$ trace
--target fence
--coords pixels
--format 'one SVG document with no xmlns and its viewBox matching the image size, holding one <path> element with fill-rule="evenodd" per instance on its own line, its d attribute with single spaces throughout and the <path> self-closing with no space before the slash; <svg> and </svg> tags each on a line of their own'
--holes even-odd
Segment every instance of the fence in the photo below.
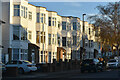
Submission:
<svg viewBox="0 0 120 80">
<path fill-rule="evenodd" d="M 61 71 L 74 70 L 79 70 L 80 68 L 80 61 L 76 60 L 70 60 L 68 63 L 66 59 L 64 62 L 61 60 L 59 62 L 55 61 L 53 63 L 41 64 L 36 64 L 37 68 L 38 66 L 38 71 L 41 72 L 57 72 Z"/>
</svg>

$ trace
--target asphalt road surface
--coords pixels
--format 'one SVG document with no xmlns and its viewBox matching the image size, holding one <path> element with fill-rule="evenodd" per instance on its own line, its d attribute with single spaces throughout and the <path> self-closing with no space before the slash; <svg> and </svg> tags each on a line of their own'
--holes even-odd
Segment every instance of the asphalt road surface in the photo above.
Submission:
<svg viewBox="0 0 120 80">
<path fill-rule="evenodd" d="M 37 79 L 41 80 L 48 79 L 54 80 L 52 79 L 58 80 L 58 79 L 63 80 L 70 79 L 68 80 L 73 80 L 77 79 L 80 80 L 86 80 L 91 79 L 92 80 L 96 79 L 94 80 L 109 80 L 107 79 L 112 80 L 120 80 L 120 69 L 118 70 L 114 70 L 110 69 L 102 72 L 96 72 L 98 73 L 93 72 L 89 72 L 81 73 L 80 70 L 76 70 L 70 71 L 59 72 L 45 73 L 39 73 L 37 72 L 26 74 L 21 75 L 16 78 L 8 78 L 10 77 L 6 78 L 8 77 L 3 78 L 3 80 L 11 80 L 16 79 L 14 80 L 18 79 L 22 79 L 23 80 L 23 79 L 27 80 L 28 78 L 28 80 L 32 79 L 36 80 L 34 79 Z"/>
</svg>

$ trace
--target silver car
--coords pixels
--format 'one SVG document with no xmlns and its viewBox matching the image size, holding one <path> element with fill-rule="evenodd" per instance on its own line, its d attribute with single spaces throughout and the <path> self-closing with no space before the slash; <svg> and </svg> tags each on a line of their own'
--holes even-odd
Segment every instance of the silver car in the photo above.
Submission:
<svg viewBox="0 0 120 80">
<path fill-rule="evenodd" d="M 18 73 L 21 74 L 25 73 L 26 72 L 36 71 L 37 69 L 37 68 L 34 63 L 33 65 L 31 62 L 24 60 L 17 60 L 19 61 L 15 60 L 13 61 L 11 61 L 6 64 L 6 67 L 17 67 L 18 69 Z"/>
<path fill-rule="evenodd" d="M 118 68 L 118 60 L 114 59 L 110 59 L 107 64 L 107 68 Z"/>
</svg>

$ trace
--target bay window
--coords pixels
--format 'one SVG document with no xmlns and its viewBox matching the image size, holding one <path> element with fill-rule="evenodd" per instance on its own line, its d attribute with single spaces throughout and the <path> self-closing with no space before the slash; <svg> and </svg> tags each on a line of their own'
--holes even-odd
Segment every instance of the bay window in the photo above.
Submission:
<svg viewBox="0 0 120 80">
<path fill-rule="evenodd" d="M 75 36 L 73 36 L 73 45 L 76 45 L 77 41 L 77 37 Z"/>
<path fill-rule="evenodd" d="M 19 49 L 15 48 L 13 50 L 13 60 L 19 60 Z"/>
<path fill-rule="evenodd" d="M 75 22 L 73 22 L 73 30 L 77 30 L 77 23 Z"/>
<path fill-rule="evenodd" d="M 21 60 L 28 60 L 28 50 L 26 49 L 21 49 Z"/>
<path fill-rule="evenodd" d="M 14 16 L 20 16 L 20 5 L 14 5 Z"/>
<path fill-rule="evenodd" d="M 48 41 L 49 45 L 51 45 L 51 34 L 48 34 L 48 39 L 49 43 Z"/>
<path fill-rule="evenodd" d="M 28 31 L 28 39 L 32 39 L 32 31 Z"/>
<path fill-rule="evenodd" d="M 32 12 L 29 12 L 29 19 L 32 20 Z"/>
<path fill-rule="evenodd" d="M 40 13 L 37 13 L 37 23 L 41 22 L 40 21 Z"/>
<path fill-rule="evenodd" d="M 13 40 L 20 40 L 20 26 L 13 26 Z"/>
<path fill-rule="evenodd" d="M 51 25 L 51 17 L 48 18 L 49 22 L 48 21 L 49 25 L 50 27 Z"/>
<path fill-rule="evenodd" d="M 22 27 L 21 28 L 21 40 L 27 40 L 27 29 L 26 29 Z"/>
<path fill-rule="evenodd" d="M 21 16 L 23 16 L 24 7 L 22 5 L 21 8 Z"/>
<path fill-rule="evenodd" d="M 40 43 L 40 32 L 38 30 L 36 33 L 36 43 Z"/>
<path fill-rule="evenodd" d="M 43 62 L 43 51 L 41 51 L 41 62 Z"/>
<path fill-rule="evenodd" d="M 45 13 L 44 15 L 42 12 L 40 18 L 41 16 L 40 20 L 41 18 L 41 23 L 45 23 L 46 21 Z"/>
<path fill-rule="evenodd" d="M 53 34 L 52 41 L 53 45 L 55 42 L 55 35 Z"/>
<path fill-rule="evenodd" d="M 66 46 L 66 37 L 62 37 L 62 46 Z"/>
<path fill-rule="evenodd" d="M 52 18 L 52 26 L 55 26 L 55 22 L 54 19 L 56 18 Z"/>
<path fill-rule="evenodd" d="M 66 30 L 66 22 L 62 22 L 62 30 Z"/>
</svg>

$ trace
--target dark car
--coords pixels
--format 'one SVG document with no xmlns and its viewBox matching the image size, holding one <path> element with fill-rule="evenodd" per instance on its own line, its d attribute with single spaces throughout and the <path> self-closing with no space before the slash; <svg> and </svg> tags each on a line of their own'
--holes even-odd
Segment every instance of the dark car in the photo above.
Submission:
<svg viewBox="0 0 120 80">
<path fill-rule="evenodd" d="M 103 64 L 101 62 L 100 63 L 98 59 L 85 59 L 87 60 L 83 60 L 81 64 L 81 71 L 82 73 L 86 71 L 91 72 L 92 71 L 97 72 L 99 69 L 99 71 L 103 71 Z"/>
</svg>

